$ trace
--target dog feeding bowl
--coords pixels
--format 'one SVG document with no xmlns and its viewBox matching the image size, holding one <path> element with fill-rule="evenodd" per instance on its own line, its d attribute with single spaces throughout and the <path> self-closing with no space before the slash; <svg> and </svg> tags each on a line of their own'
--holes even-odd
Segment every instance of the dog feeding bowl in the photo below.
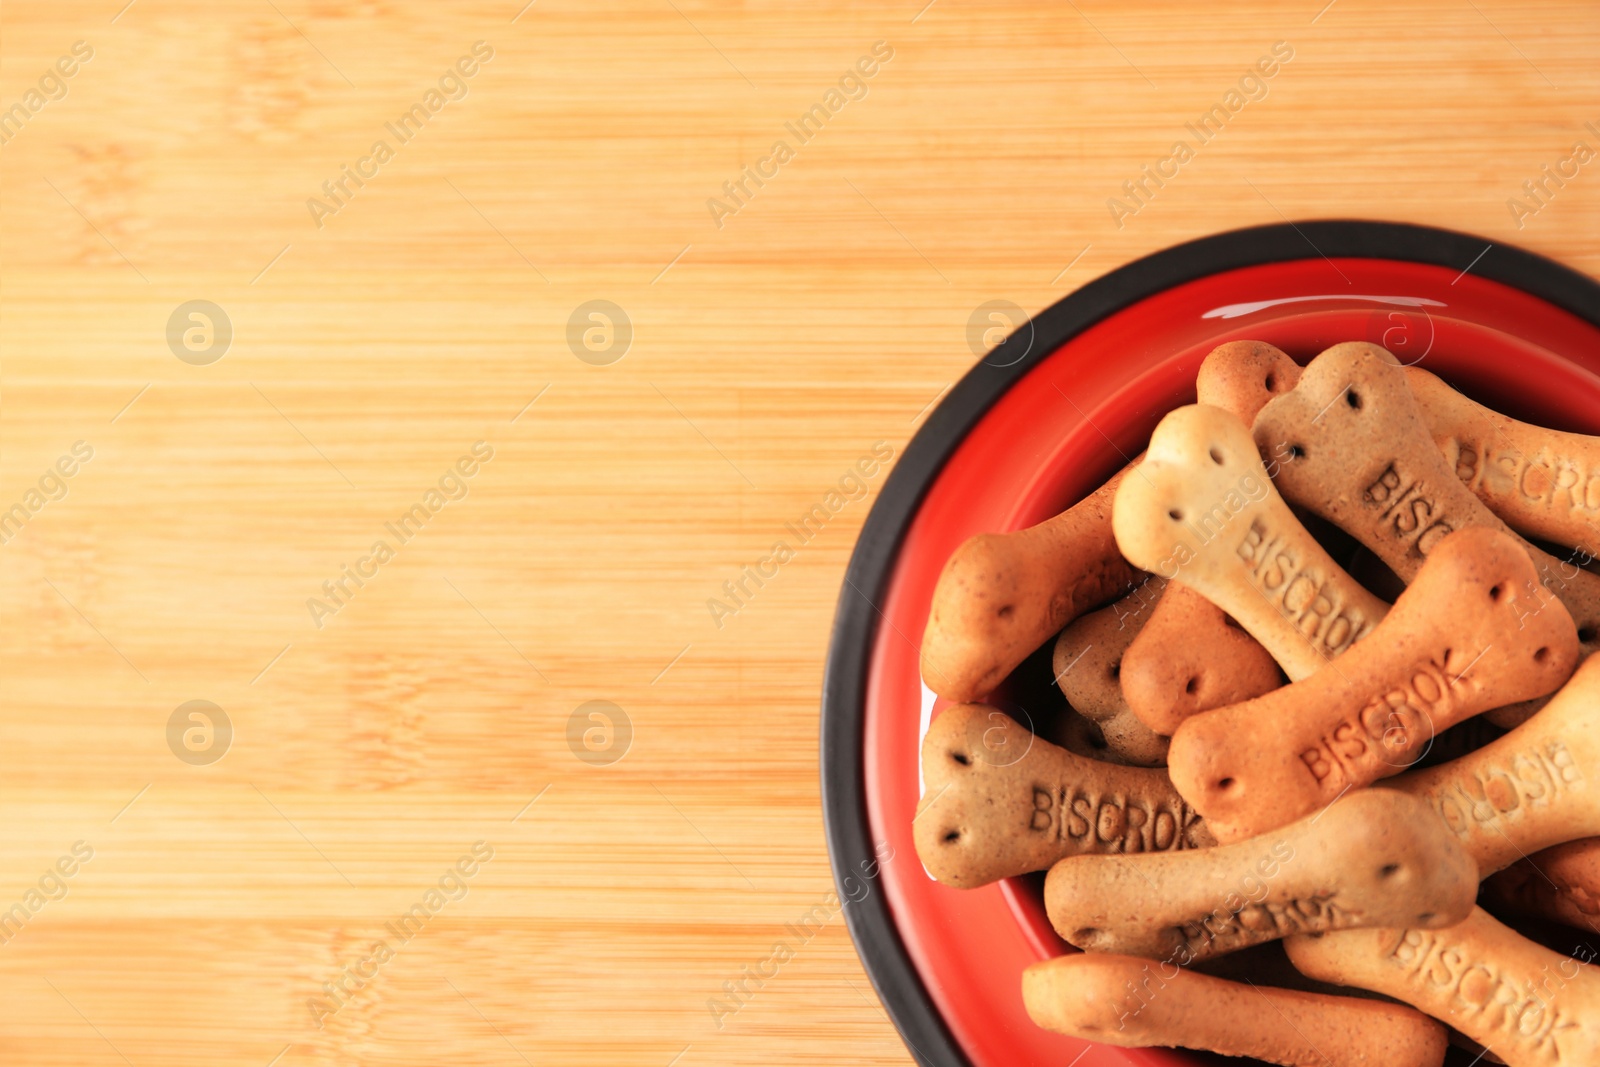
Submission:
<svg viewBox="0 0 1600 1067">
<path fill-rule="evenodd" d="M 1198 364 L 1217 345 L 1240 338 L 1270 342 L 1302 363 L 1334 343 L 1366 339 L 1438 374 L 1464 393 L 1512 417 L 1563 430 L 1600 435 L 1600 284 L 1553 262 L 1472 236 L 1404 225 L 1329 220 L 1230 232 L 1178 246 L 1124 266 L 1043 311 L 981 360 L 932 411 L 893 469 L 863 528 L 842 587 L 827 665 L 820 739 L 826 828 L 836 880 L 876 869 L 868 894 L 854 894 L 844 914 L 866 969 L 907 1045 L 924 1067 L 1164 1067 L 1225 1061 L 1184 1050 L 1103 1047 L 1041 1029 L 1024 1012 L 1020 978 L 1026 966 L 1073 950 L 1056 936 L 1043 911 L 1041 874 L 962 891 L 933 881 L 918 862 L 911 829 L 922 792 L 919 761 L 922 736 L 944 706 L 920 681 L 919 652 L 935 584 L 951 553 L 973 534 L 1023 529 L 1058 513 L 1090 493 L 1144 448 L 1154 426 L 1171 409 L 1194 402 Z M 1065 703 L 1052 684 L 1048 642 L 989 701 L 1046 737 Z"/>
</svg>

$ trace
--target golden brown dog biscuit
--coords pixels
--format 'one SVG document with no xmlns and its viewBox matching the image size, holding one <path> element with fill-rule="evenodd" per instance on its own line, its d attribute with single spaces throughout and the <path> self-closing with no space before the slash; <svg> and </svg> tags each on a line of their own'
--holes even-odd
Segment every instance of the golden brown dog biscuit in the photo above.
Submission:
<svg viewBox="0 0 1600 1067">
<path fill-rule="evenodd" d="M 1291 680 L 1303 679 L 1369 632 L 1388 607 L 1352 580 L 1306 531 L 1272 487 L 1249 432 L 1238 419 L 1221 408 L 1193 405 L 1170 412 L 1155 429 L 1146 459 L 1125 476 L 1115 495 L 1112 524 L 1119 547 L 1130 563 L 1197 589 L 1240 623 L 1277 660 Z"/>
<path fill-rule="evenodd" d="M 1082 758 L 1038 738 L 998 710 L 980 704 L 949 707 L 934 719 L 921 750 L 926 792 L 913 826 L 915 847 L 927 871 L 938 881 L 965 889 L 1047 867 L 1066 856 L 1084 853 L 1132 853 L 1206 847 L 1216 843 L 1201 821 L 1173 789 L 1164 771 L 1115 765 Z"/>
<path fill-rule="evenodd" d="M 1388 351 L 1367 342 L 1346 342 L 1327 349 L 1308 364 L 1294 389 L 1263 406 L 1252 430 L 1283 497 L 1336 523 L 1366 545 L 1405 581 L 1412 581 L 1426 556 L 1452 531 L 1478 525 L 1511 530 L 1462 484 L 1433 441 L 1401 367 Z M 1600 576 L 1559 561 L 1523 541 L 1544 583 L 1567 607 L 1579 629 L 1585 652 L 1600 650 Z"/>
<path fill-rule="evenodd" d="M 1126 469 L 1064 513 L 1031 527 L 1007 533 L 982 533 L 963 543 L 947 561 L 936 586 L 921 647 L 921 669 L 924 682 L 938 695 L 950 701 L 973 701 L 990 693 L 1015 667 L 1077 616 L 1126 592 L 1143 577 L 1120 555 L 1110 528 L 1111 501 Z"/>
<path fill-rule="evenodd" d="M 1492 877 L 1484 885 L 1486 900 L 1516 913 L 1554 920 L 1585 930 L 1600 932 L 1600 837 L 1591 837 L 1550 848 L 1518 861 Z"/>
<path fill-rule="evenodd" d="M 1416 366 L 1404 368 L 1408 383 L 1431 433 L 1458 478 L 1503 521 L 1525 535 L 1581 550 L 1584 562 L 1600 553 L 1600 437 L 1558 431 L 1519 422 L 1474 402 L 1426 370 Z"/>
<path fill-rule="evenodd" d="M 1163 579 L 1151 578 L 1112 606 L 1081 616 L 1060 633 L 1052 655 L 1057 684 L 1075 711 L 1098 724 L 1108 751 L 1121 762 L 1144 767 L 1164 766 L 1169 739 L 1152 731 L 1133 714 L 1124 698 L 1120 678 L 1125 650 L 1139 632 L 1166 584 Z"/>
<path fill-rule="evenodd" d="M 1486 877 L 1525 856 L 1564 842 L 1600 835 L 1600 731 L 1596 730 L 1596 708 L 1600 706 L 1600 656 L 1589 656 L 1540 713 L 1500 739 L 1459 760 L 1394 777 L 1386 785 L 1426 800 L 1459 838 Z"/>
<path fill-rule="evenodd" d="M 1200 1049 L 1292 1067 L 1441 1067 L 1447 1049 L 1444 1027 L 1401 1004 L 1244 984 L 1126 955 L 1065 955 L 1029 967 L 1023 972 L 1023 1000 L 1030 1017 L 1041 1027 L 1086 1040 L 1128 1048 L 1160 1046 Z"/>
<path fill-rule="evenodd" d="M 1543 947 L 1518 935 L 1477 907 L 1465 922 L 1443 930 L 1369 929 L 1293 937 L 1285 943 L 1293 963 L 1311 977 L 1372 990 L 1400 999 L 1443 1021 L 1500 1055 L 1511 1067 L 1573 1067 L 1600 1063 L 1600 975 L 1585 963 Z"/>
<path fill-rule="evenodd" d="M 1224 408 L 1233 413 L 1246 425 L 1250 425 L 1258 412 L 1268 401 L 1294 388 L 1301 374 L 1301 368 L 1281 349 L 1262 341 L 1242 340 L 1226 343 L 1212 350 L 1200 366 L 1196 381 L 1198 403 Z"/>
<path fill-rule="evenodd" d="M 1180 582 L 1169 582 L 1159 601 L 1147 612 L 1148 620 L 1121 657 L 1120 683 L 1127 707 L 1145 726 L 1158 734 L 1171 735 L 1183 720 L 1202 711 L 1248 700 L 1278 688 L 1283 683 L 1279 667 L 1268 651 L 1204 595 Z"/>
<path fill-rule="evenodd" d="M 1366 926 L 1415 925 L 1432 928 L 1460 922 L 1472 909 L 1478 890 L 1478 868 L 1423 802 L 1391 790 L 1358 791 L 1319 813 L 1267 835 L 1186 854 L 1068 857 L 1052 866 L 1045 883 L 1046 910 L 1060 937 L 1084 951 L 1112 952 L 1156 958 L 1183 965 L 1294 934 Z"/>
<path fill-rule="evenodd" d="M 1477 526 L 1453 533 L 1441 542 L 1373 634 L 1336 663 L 1308 678 L 1247 702 L 1209 711 L 1185 721 L 1175 733 L 1169 756 L 1170 776 L 1182 795 L 1203 812 L 1219 841 L 1230 841 L 1270 830 L 1318 809 L 1346 791 L 1401 772 L 1421 755 L 1439 731 L 1506 702 L 1555 692 L 1573 672 L 1579 659 L 1576 631 L 1563 605 L 1537 583 L 1535 568 L 1514 535 Z M 1526 600 L 1528 588 L 1543 599 Z"/>
</svg>

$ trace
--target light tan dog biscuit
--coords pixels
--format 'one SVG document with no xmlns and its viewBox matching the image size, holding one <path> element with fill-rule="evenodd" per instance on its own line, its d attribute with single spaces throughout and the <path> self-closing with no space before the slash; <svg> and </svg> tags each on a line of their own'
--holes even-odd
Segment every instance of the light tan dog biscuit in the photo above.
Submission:
<svg viewBox="0 0 1600 1067">
<path fill-rule="evenodd" d="M 1202 710 L 1247 700 L 1282 684 L 1277 664 L 1260 644 L 1199 592 L 1173 581 L 1148 613 L 1147 623 L 1122 657 L 1121 683 L 1127 706 L 1146 728 L 1169 737 L 1183 719 Z M 1226 343 L 1213 350 L 1202 363 L 1197 379 L 1198 402 L 1229 410 L 1247 426 L 1265 402 L 1293 387 L 1301 370 L 1282 350 L 1264 342 L 1244 340 Z"/>
<path fill-rule="evenodd" d="M 963 543 L 947 561 L 936 586 L 921 647 L 921 669 L 924 682 L 939 696 L 952 701 L 973 701 L 989 694 L 1017 665 L 1080 614 L 1123 594 L 1143 577 L 1120 555 L 1110 528 L 1111 501 L 1126 469 L 1064 513 L 1034 526 L 1014 532 L 980 534 Z"/>
<path fill-rule="evenodd" d="M 1400 793 L 1375 789 L 1354 793 L 1320 813 L 1258 838 L 1189 853 L 1111 857 L 1086 855 L 1063 859 L 1051 868 L 1044 887 L 1047 912 L 1059 935 L 1080 949 L 1151 957 L 1183 965 L 1294 934 L 1366 926 L 1415 925 L 1432 928 L 1462 921 L 1473 907 L 1478 888 L 1478 869 L 1449 832 L 1422 802 Z"/>
<path fill-rule="evenodd" d="M 1231 841 L 1278 827 L 1333 801 L 1339 794 L 1400 772 L 1421 755 L 1437 733 L 1486 710 L 1512 701 L 1554 692 L 1570 677 L 1578 662 L 1577 633 L 1565 608 L 1537 583 L 1534 566 L 1514 536 L 1483 526 L 1452 533 L 1432 552 L 1412 583 L 1370 635 L 1329 669 L 1253 700 L 1203 713 L 1184 722 L 1174 736 L 1169 757 L 1171 778 L 1183 796 L 1203 812 L 1218 840 Z M 1525 602 L 1528 587 L 1541 599 Z"/>
<path fill-rule="evenodd" d="M 1123 695 L 1121 675 L 1124 652 L 1140 631 L 1158 599 L 1164 602 L 1164 579 L 1152 578 L 1112 606 L 1081 616 L 1060 633 L 1053 652 L 1053 665 L 1057 684 L 1075 711 L 1098 724 L 1108 751 L 1121 762 L 1144 767 L 1165 766 L 1169 739 L 1152 731 L 1132 713 Z"/>
<path fill-rule="evenodd" d="M 1600 706 L 1600 656 L 1589 656 L 1540 713 L 1500 739 L 1459 760 L 1389 779 L 1388 785 L 1426 800 L 1455 832 L 1486 877 L 1525 856 L 1564 842 L 1600 835 L 1600 732 L 1596 728 L 1596 708 Z"/>
<path fill-rule="evenodd" d="M 1243 340 L 1226 343 L 1215 348 L 1201 364 L 1195 381 L 1198 403 L 1224 408 L 1233 413 L 1248 426 L 1262 407 L 1270 400 L 1295 388 L 1302 369 L 1282 350 L 1266 342 Z"/>
<path fill-rule="evenodd" d="M 1444 1027 L 1407 1007 L 1379 1001 L 1243 984 L 1133 957 L 1113 955 L 1067 955 L 1030 966 L 1023 974 L 1023 1001 L 1030 1016 L 1038 1026 L 1086 1040 L 1128 1048 L 1187 1047 L 1293 1067 L 1441 1067 L 1447 1049 Z"/>
<path fill-rule="evenodd" d="M 1416 366 L 1404 368 L 1408 383 L 1431 433 L 1458 478 L 1502 520 L 1525 535 L 1581 550 L 1584 562 L 1600 553 L 1600 437 L 1557 431 L 1519 422 L 1475 403 L 1426 370 Z"/>
<path fill-rule="evenodd" d="M 1486 899 L 1516 913 L 1550 919 L 1589 931 L 1600 932 L 1600 837 L 1591 837 L 1550 848 L 1518 861 L 1487 881 L 1484 887 Z"/>
<path fill-rule="evenodd" d="M 1347 342 L 1327 349 L 1308 364 L 1294 389 L 1261 408 L 1252 431 L 1285 498 L 1336 523 L 1366 545 L 1406 582 L 1413 579 L 1426 556 L 1453 530 L 1482 525 L 1511 532 L 1459 479 L 1435 444 L 1402 369 L 1388 351 L 1366 342 Z M 1600 577 L 1559 561 L 1523 541 L 1538 570 L 1540 580 L 1565 603 L 1583 638 L 1585 652 L 1600 650 Z"/>
<path fill-rule="evenodd" d="M 1264 647 L 1201 593 L 1179 582 L 1169 582 L 1157 605 L 1147 611 L 1148 620 L 1122 655 L 1120 681 L 1127 707 L 1146 727 L 1159 734 L 1171 735 L 1185 718 L 1206 710 L 1248 700 L 1278 688 L 1283 683 L 1279 667 Z"/>
<path fill-rule="evenodd" d="M 1512 1067 L 1587 1067 L 1600 1062 L 1600 972 L 1568 956 L 1550 950 L 1520 936 L 1477 907 L 1465 922 L 1445 930 L 1367 929 L 1290 938 L 1285 945 L 1294 964 L 1313 978 L 1369 989 L 1395 997 L 1443 1021 L 1499 1055 Z"/>
<path fill-rule="evenodd" d="M 1132 564 L 1193 587 L 1233 617 L 1272 654 L 1292 681 L 1308 676 L 1368 633 L 1388 608 L 1350 578 L 1306 531 L 1271 485 L 1248 430 L 1237 418 L 1220 408 L 1192 404 L 1169 413 L 1154 431 L 1147 458 L 1124 477 L 1115 497 L 1112 526 L 1120 549 Z"/>
<path fill-rule="evenodd" d="M 1103 763 L 1080 757 L 1038 738 L 999 711 L 981 704 L 949 707 L 934 719 L 921 750 L 926 793 L 913 825 L 915 847 L 927 871 L 940 882 L 966 889 L 1048 867 L 1065 856 L 1087 853 L 1131 853 L 1208 847 L 1216 842 L 1190 807 L 1177 795 L 1164 771 Z"/>
</svg>

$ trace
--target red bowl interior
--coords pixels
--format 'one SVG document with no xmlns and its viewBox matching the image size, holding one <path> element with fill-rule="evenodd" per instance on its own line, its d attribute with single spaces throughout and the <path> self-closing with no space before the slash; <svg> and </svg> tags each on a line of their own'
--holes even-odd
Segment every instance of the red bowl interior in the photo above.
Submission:
<svg viewBox="0 0 1600 1067">
<path fill-rule="evenodd" d="M 1217 273 L 1132 304 L 1067 341 L 1010 389 L 959 444 L 931 486 L 904 539 L 887 587 L 867 683 L 864 740 L 866 798 L 872 837 L 914 859 L 911 825 L 921 791 L 918 753 L 928 717 L 944 707 L 921 686 L 917 660 L 932 590 L 946 558 L 970 535 L 1030 526 L 1072 505 L 1145 447 L 1150 431 L 1167 411 L 1194 401 L 1194 378 L 1203 356 L 1224 341 L 1249 338 L 1277 344 L 1302 363 L 1333 343 L 1360 338 L 1383 344 L 1406 362 L 1417 362 L 1498 410 L 1542 425 L 1600 434 L 1600 329 L 1518 289 L 1443 268 L 1391 260 L 1315 258 Z M 884 865 L 883 883 L 893 920 L 927 989 L 968 1058 L 978 1067 L 1139 1065 L 1149 1067 L 1216 1062 L 1187 1052 L 1095 1046 L 1034 1027 L 1021 1004 L 1020 973 L 1033 962 L 1070 950 L 1049 928 L 1035 879 L 1019 879 L 966 892 L 937 884 L 914 862 Z"/>
</svg>

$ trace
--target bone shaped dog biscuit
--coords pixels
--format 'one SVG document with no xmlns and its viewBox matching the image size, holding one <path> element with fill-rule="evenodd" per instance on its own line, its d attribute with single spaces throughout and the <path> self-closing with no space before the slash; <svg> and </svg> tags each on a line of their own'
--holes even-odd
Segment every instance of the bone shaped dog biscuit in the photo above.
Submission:
<svg viewBox="0 0 1600 1067">
<path fill-rule="evenodd" d="M 1472 401 L 1420 366 L 1404 367 L 1407 382 L 1431 434 L 1459 479 L 1499 518 L 1519 533 L 1573 548 L 1550 578 L 1555 586 L 1576 579 L 1578 568 L 1592 562 L 1600 547 L 1600 437 L 1561 432 L 1519 422 Z M 1543 704 L 1531 700 L 1489 713 L 1492 722 L 1509 729 L 1521 724 Z M 1586 645 L 1593 645 L 1595 634 L 1586 626 L 1579 633 Z"/>
<path fill-rule="evenodd" d="M 1170 582 L 1122 657 L 1120 677 L 1127 707 L 1144 725 L 1157 734 L 1170 735 L 1184 718 L 1203 710 L 1246 700 L 1277 687 L 1281 683 L 1277 664 L 1260 644 L 1201 594 L 1180 582 Z M 1196 384 L 1199 402 L 1229 410 L 1247 426 L 1267 401 L 1295 386 L 1301 370 L 1284 351 L 1264 342 L 1244 340 L 1219 345 L 1202 361 Z"/>
<path fill-rule="evenodd" d="M 1451 531 L 1474 525 L 1511 530 L 1462 484 L 1433 440 L 1402 369 L 1388 351 L 1366 342 L 1349 342 L 1330 347 L 1308 364 L 1294 389 L 1266 404 L 1255 418 L 1254 435 L 1285 498 L 1328 519 L 1355 536 L 1405 581 L 1411 581 L 1425 558 Z M 1600 577 L 1566 564 L 1523 542 L 1545 585 L 1565 603 L 1581 633 L 1585 652 L 1600 650 Z"/>
<path fill-rule="evenodd" d="M 1202 363 L 1197 374 L 1196 388 L 1198 403 L 1227 409 L 1249 426 L 1259 411 L 1268 401 L 1295 388 L 1302 370 L 1283 350 L 1264 342 L 1241 339 L 1216 347 Z"/>
<path fill-rule="evenodd" d="M 1579 656 L 1576 631 L 1564 607 L 1538 583 L 1533 563 L 1514 536 L 1482 526 L 1455 532 L 1442 541 L 1373 633 L 1327 670 L 1250 701 L 1209 711 L 1185 721 L 1176 732 L 1169 753 L 1170 774 L 1180 793 L 1206 815 L 1211 831 L 1223 842 L 1267 831 L 1328 804 L 1343 792 L 1401 772 L 1420 756 L 1438 733 L 1474 715 L 1513 701 L 1554 692 L 1574 672 Z"/>
<path fill-rule="evenodd" d="M 1600 438 L 1548 429 L 1517 421 L 1476 403 L 1421 367 L 1405 367 L 1407 381 L 1429 430 L 1458 478 L 1496 515 L 1523 534 L 1578 549 L 1591 559 L 1600 552 Z"/>
<path fill-rule="evenodd" d="M 1132 564 L 1195 588 L 1233 617 L 1278 661 L 1292 681 L 1308 676 L 1369 632 L 1388 607 L 1348 576 L 1309 535 L 1275 491 L 1258 456 L 1250 433 L 1236 417 L 1220 408 L 1192 404 L 1169 413 L 1156 428 L 1145 460 L 1124 478 L 1114 499 L 1112 524 L 1118 546 Z"/>
<path fill-rule="evenodd" d="M 1488 880 L 1484 887 L 1486 899 L 1513 912 L 1555 920 L 1581 929 L 1600 933 L 1600 837 L 1592 837 L 1556 846 L 1520 860 Z"/>
<path fill-rule="evenodd" d="M 1024 970 L 1022 985 L 1025 1008 L 1038 1026 L 1087 1040 L 1124 1047 L 1181 1046 L 1293 1067 L 1324 1067 L 1359 1064 L 1386 1067 L 1441 1067 L 1448 1046 L 1444 1027 L 1410 1008 L 1387 1002 L 1245 984 L 1123 955 L 1068 955 L 1035 964 Z"/>
<path fill-rule="evenodd" d="M 1158 734 L 1171 735 L 1185 719 L 1202 711 L 1245 701 L 1278 688 L 1282 681 L 1278 666 L 1268 651 L 1201 593 L 1178 581 L 1169 582 L 1159 601 L 1145 612 L 1148 618 L 1122 655 L 1119 676 L 1127 708 L 1148 728 Z"/>
<path fill-rule="evenodd" d="M 1426 800 L 1455 832 L 1486 877 L 1520 858 L 1564 842 L 1600 835 L 1600 732 L 1596 728 L 1596 708 L 1600 706 L 1600 656 L 1590 656 L 1538 714 L 1500 739 L 1459 760 L 1389 779 L 1388 786 Z"/>
<path fill-rule="evenodd" d="M 1193 811 L 1176 793 L 1164 771 L 1115 765 L 1078 756 L 1036 737 L 998 710 L 981 705 L 957 705 L 935 717 L 923 744 L 922 761 L 926 792 L 913 825 L 914 844 L 925 867 L 937 881 L 965 889 L 1047 867 L 1063 857 L 1082 853 L 1127 853 L 1208 847 L 1216 842 Z"/>
<path fill-rule="evenodd" d="M 1169 738 L 1154 732 L 1134 715 L 1123 696 L 1122 663 L 1127 647 L 1141 631 L 1157 602 L 1165 602 L 1165 580 L 1153 577 L 1115 604 L 1080 617 L 1061 632 L 1052 654 L 1056 682 L 1073 709 L 1099 726 L 1108 751 L 1120 761 L 1143 767 L 1165 766 Z"/>
<path fill-rule="evenodd" d="M 921 673 L 930 690 L 950 701 L 976 701 L 993 690 L 1017 665 L 1079 615 L 1122 594 L 1143 577 L 1119 554 L 1110 526 L 1111 502 L 1126 469 L 1064 513 L 1034 526 L 1013 532 L 980 534 L 963 543 L 947 561 L 936 585 L 921 648 Z"/>
<path fill-rule="evenodd" d="M 1069 708 L 1064 710 L 1053 723 L 1048 739 L 1075 755 L 1091 759 L 1126 764 L 1127 760 L 1110 751 L 1099 724 Z"/>
<path fill-rule="evenodd" d="M 1188 964 L 1294 934 L 1363 926 L 1447 926 L 1467 917 L 1478 891 L 1478 868 L 1424 803 L 1400 793 L 1376 788 L 1355 793 L 1323 811 L 1269 834 L 1196 852 L 1112 857 L 1087 855 L 1062 859 L 1051 868 L 1044 887 L 1047 912 L 1060 937 L 1083 950 L 1124 953 Z"/>
<path fill-rule="evenodd" d="M 1308 976 L 1390 995 L 1448 1023 L 1501 1057 L 1511 1067 L 1571 1067 L 1600 1063 L 1600 975 L 1576 960 L 1533 943 L 1476 908 L 1466 921 L 1444 930 L 1366 929 L 1290 938 L 1285 944 L 1293 963 Z"/>
<path fill-rule="evenodd" d="M 1164 578 L 1152 577 L 1136 587 L 1126 596 L 1105 608 L 1083 615 L 1065 628 L 1057 639 L 1052 660 L 1056 681 L 1076 711 L 1095 721 L 1101 722 L 1117 714 L 1125 707 L 1120 690 L 1120 661 L 1128 645 L 1142 631 L 1155 607 L 1164 597 L 1169 584 Z"/>
</svg>

